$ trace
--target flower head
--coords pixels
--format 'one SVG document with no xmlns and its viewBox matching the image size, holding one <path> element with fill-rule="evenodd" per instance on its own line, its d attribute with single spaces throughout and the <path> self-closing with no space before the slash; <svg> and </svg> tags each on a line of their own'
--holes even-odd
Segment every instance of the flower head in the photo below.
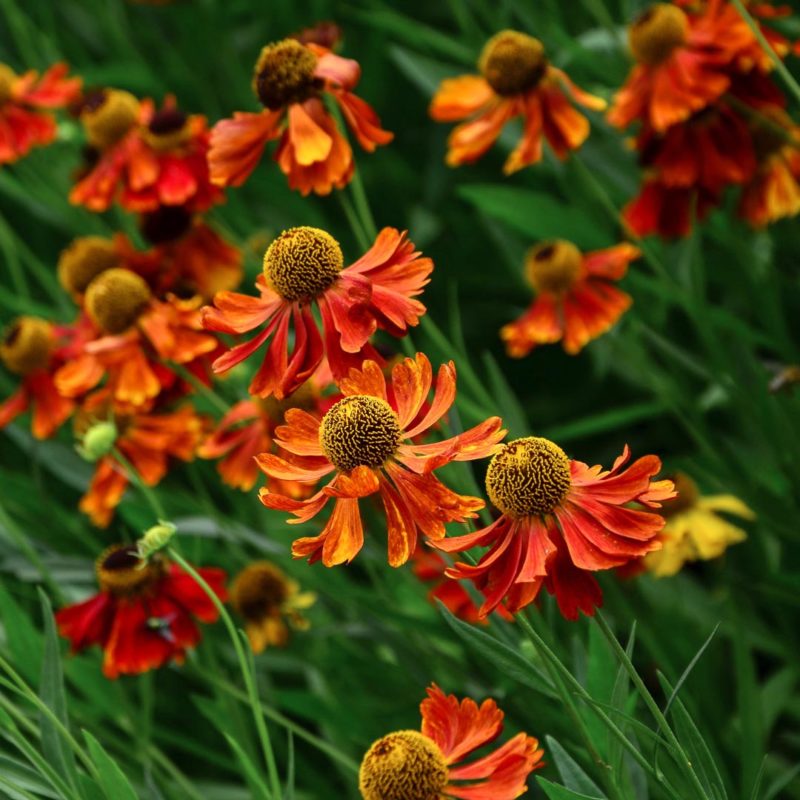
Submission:
<svg viewBox="0 0 800 800">
<path fill-rule="evenodd" d="M 81 78 L 67 78 L 68 66 L 60 63 L 53 66 L 40 76 L 33 70 L 19 76 L 8 65 L 0 63 L 0 165 L 14 162 L 28 154 L 32 148 L 49 144 L 56 138 L 56 122 L 50 110 L 67 106 L 80 92 Z"/>
<path fill-rule="evenodd" d="M 316 595 L 311 592 L 301 592 L 297 582 L 287 577 L 282 570 L 270 562 L 260 561 L 248 565 L 235 577 L 230 589 L 230 601 L 233 608 L 244 620 L 246 633 L 254 653 L 261 653 L 269 646 L 285 646 L 288 641 L 289 629 L 286 623 L 297 629 L 306 630 L 309 624 L 302 613 L 316 601 Z"/>
<path fill-rule="evenodd" d="M 402 337 L 426 310 L 416 298 L 427 283 L 434 264 L 419 254 L 404 234 L 392 228 L 383 228 L 372 248 L 357 261 L 345 268 L 340 244 L 328 233 L 318 228 L 302 227 L 285 230 L 265 252 L 263 273 L 256 282 L 260 298 L 222 291 L 215 296 L 215 307 L 204 310 L 204 324 L 207 329 L 228 333 L 244 333 L 264 324 L 262 331 L 250 341 L 236 346 L 214 362 L 214 372 L 222 373 L 244 360 L 269 340 L 263 363 L 250 384 L 250 393 L 264 398 L 273 394 L 280 399 L 296 390 L 316 371 L 325 356 L 336 379 L 345 375 L 350 367 L 359 366 L 365 357 L 380 358 L 367 341 L 378 328 Z M 311 310 L 315 304 L 320 311 L 321 329 Z M 294 328 L 294 347 L 289 351 L 289 329 Z"/>
<path fill-rule="evenodd" d="M 664 503 L 661 512 L 667 521 L 660 535 L 662 548 L 645 556 L 643 561 L 645 569 L 657 577 L 672 576 L 681 570 L 686 563 L 701 560 L 710 560 L 720 557 L 728 547 L 746 539 L 745 531 L 727 521 L 720 513 L 732 515 L 746 520 L 753 520 L 756 516 L 741 500 L 732 495 L 703 496 L 692 478 L 681 472 L 674 477 L 678 496 Z"/>
<path fill-rule="evenodd" d="M 339 383 L 344 398 L 333 405 L 321 419 L 299 409 L 286 411 L 286 424 L 276 430 L 276 443 L 290 454 L 288 459 L 267 452 L 258 457 L 259 466 L 269 477 L 313 483 L 334 472 L 333 479 L 308 499 L 297 500 L 262 489 L 260 499 L 268 507 L 293 513 L 298 523 L 309 522 L 334 497 L 334 509 L 319 536 L 301 538 L 293 543 L 292 554 L 332 566 L 353 560 L 363 545 L 363 526 L 359 509 L 359 499 L 378 493 L 383 503 L 388 529 L 388 556 L 391 566 L 404 565 L 416 548 L 418 531 L 434 540 L 444 536 L 446 523 L 471 519 L 484 504 L 480 499 L 456 494 L 438 480 L 433 471 L 449 462 L 479 459 L 493 453 L 504 434 L 499 417 L 493 417 L 466 432 L 440 442 L 418 445 L 413 439 L 431 428 L 445 415 L 455 399 L 455 369 L 452 363 L 440 367 L 429 411 L 417 419 L 434 381 L 428 358 L 420 353 L 395 365 L 391 377 L 391 393 L 378 363 L 365 361 L 361 370 L 352 369 L 348 377 Z"/>
<path fill-rule="evenodd" d="M 525 793 L 528 774 L 542 766 L 543 752 L 535 738 L 520 733 L 489 754 L 470 763 L 463 763 L 473 752 L 496 739 L 502 732 L 504 715 L 493 700 L 486 700 L 479 706 L 471 699 L 458 700 L 454 695 L 446 696 L 434 683 L 428 690 L 428 697 L 421 703 L 422 731 L 404 730 L 388 734 L 374 742 L 363 758 L 359 773 L 359 789 L 364 800 L 443 800 L 448 797 L 466 800 L 513 800 Z"/>
<path fill-rule="evenodd" d="M 121 266 L 123 259 L 116 241 L 97 236 L 87 236 L 74 239 L 61 253 L 57 265 L 57 273 L 60 284 L 70 295 L 77 299 L 81 298 L 92 281 L 102 272 Z"/>
<path fill-rule="evenodd" d="M 476 161 L 491 148 L 508 122 L 515 117 L 522 116 L 524 125 L 523 137 L 505 163 L 504 171 L 508 174 L 539 161 L 542 155 L 542 137 L 546 138 L 556 155 L 563 158 L 583 144 L 589 133 L 589 121 L 572 107 L 568 98 L 586 107 L 598 110 L 605 108 L 605 101 L 579 90 L 563 72 L 548 61 L 542 42 L 528 35 L 514 30 L 504 30 L 492 37 L 485 45 L 478 61 L 479 75 L 465 75 L 444 81 L 431 102 L 430 113 L 434 120 L 444 122 L 468 120 L 455 128 L 450 136 L 447 163 L 456 166 Z"/>
<path fill-rule="evenodd" d="M 486 598 L 479 612 L 484 616 L 504 602 L 511 613 L 533 602 L 542 586 L 555 595 L 563 615 L 573 620 L 580 610 L 590 615 L 603 598 L 591 572 L 623 565 L 660 547 L 658 534 L 665 524 L 664 518 L 652 510 L 675 495 L 672 480 L 652 481 L 662 465 L 657 456 L 644 456 L 623 470 L 630 456 L 627 447 L 608 472 L 570 459 L 558 445 L 542 437 L 527 437 L 507 443 L 491 460 L 486 477 L 487 494 L 502 515 L 490 525 L 472 534 L 433 541 L 432 545 L 447 552 L 462 552 L 475 546 L 490 547 L 475 566 L 459 562 L 447 574 L 453 578 L 473 580 Z"/>
<path fill-rule="evenodd" d="M 72 652 L 76 653 L 96 644 L 104 650 L 103 672 L 106 677 L 115 678 L 122 674 L 137 674 L 161 667 L 171 662 L 183 663 L 187 650 L 197 645 L 201 634 L 194 620 L 206 623 L 214 622 L 218 615 L 216 608 L 194 579 L 160 555 L 145 561 L 140 558 L 135 545 L 115 545 L 103 552 L 96 562 L 96 572 L 100 592 L 86 601 L 65 607 L 57 612 L 56 620 L 60 633 L 70 640 Z M 225 572 L 215 568 L 199 568 L 198 572 L 221 599 L 225 599 Z"/>
<path fill-rule="evenodd" d="M 542 243 L 531 249 L 526 256 L 525 269 L 527 280 L 537 293 L 535 301 L 524 315 L 500 330 L 510 356 L 523 357 L 537 345 L 562 340 L 564 349 L 574 355 L 588 342 L 608 330 L 630 306 L 631 298 L 613 285 L 625 275 L 629 262 L 639 257 L 639 249 L 626 243 L 607 249 L 583 254 L 571 241 L 555 240 Z"/>
<path fill-rule="evenodd" d="M 253 91 L 265 110 L 259 113 L 236 112 L 233 118 L 218 122 L 213 129 L 209 157 L 212 179 L 218 186 L 239 185 L 245 182 L 261 158 L 267 141 L 280 139 L 274 158 L 288 178 L 290 187 L 306 195 L 310 193 L 327 194 L 334 188 L 342 188 L 350 181 L 354 168 L 352 149 L 322 101 L 326 93 L 339 105 L 346 122 L 362 147 L 369 152 L 391 140 L 394 135 L 381 129 L 379 119 L 371 107 L 352 92 L 360 79 L 360 68 L 357 62 L 339 57 L 320 44 L 289 38 L 264 46 L 255 66 L 253 80 Z"/>
</svg>

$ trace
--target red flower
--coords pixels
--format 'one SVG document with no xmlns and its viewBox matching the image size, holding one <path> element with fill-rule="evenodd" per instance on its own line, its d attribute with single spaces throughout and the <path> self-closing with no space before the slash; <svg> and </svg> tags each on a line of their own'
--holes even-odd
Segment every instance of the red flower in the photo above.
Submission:
<svg viewBox="0 0 800 800">
<path fill-rule="evenodd" d="M 608 249 L 582 254 L 574 244 L 563 239 L 540 244 L 530 250 L 526 258 L 526 277 L 537 293 L 535 301 L 524 315 L 500 330 L 510 356 L 519 357 L 526 355 L 537 345 L 562 340 L 566 352 L 576 354 L 590 341 L 608 330 L 631 305 L 631 297 L 615 287 L 614 283 L 625 276 L 629 262 L 639 257 L 641 251 L 629 244 L 621 244 Z"/>
<path fill-rule="evenodd" d="M 212 132 L 209 162 L 213 182 L 220 186 L 242 186 L 260 160 L 267 141 L 281 138 L 274 157 L 288 178 L 290 187 L 306 195 L 310 193 L 327 194 L 334 188 L 342 188 L 350 181 L 354 168 L 352 149 L 323 103 L 323 95 L 328 94 L 338 104 L 347 123 L 361 146 L 368 152 L 392 140 L 393 134 L 381 129 L 379 119 L 371 107 L 352 92 L 360 79 L 360 67 L 356 61 L 339 57 L 320 45 L 291 38 L 263 47 L 255 68 L 253 89 L 265 109 L 259 113 L 235 112 L 233 119 L 218 121 Z"/>
<path fill-rule="evenodd" d="M 666 186 L 655 177 L 646 180 L 638 196 L 628 203 L 621 214 L 633 233 L 640 237 L 655 233 L 665 237 L 683 237 L 691 231 L 693 219 L 702 220 L 719 202 L 719 194 L 702 187 L 678 187 Z"/>
<path fill-rule="evenodd" d="M 502 733 L 504 715 L 493 700 L 486 700 L 479 706 L 471 699 L 458 700 L 454 695 L 447 696 L 434 684 L 427 690 L 428 697 L 421 703 L 422 731 L 405 730 L 389 734 L 374 742 L 364 757 L 359 772 L 359 787 L 364 800 L 383 800 L 387 798 L 459 798 L 463 800 L 514 800 L 526 792 L 528 776 L 531 772 L 544 766 L 538 740 L 524 733 L 519 733 L 497 749 L 469 763 L 463 763 L 474 752 L 495 740 Z"/>
<path fill-rule="evenodd" d="M 50 67 L 40 78 L 35 70 L 18 76 L 8 65 L 0 64 L 0 165 L 13 162 L 25 156 L 33 147 L 47 145 L 55 139 L 57 130 L 54 117 L 46 110 L 65 107 L 76 97 L 80 90 L 81 78 L 66 78 L 68 68 L 66 64 L 60 63 Z"/>
<path fill-rule="evenodd" d="M 153 101 L 148 99 L 139 103 L 130 94 L 110 90 L 94 96 L 85 104 L 80 116 L 86 128 L 89 141 L 100 153 L 98 160 L 71 191 L 70 201 L 98 212 L 106 211 L 116 199 L 127 210 L 138 212 L 152 212 L 162 206 L 181 206 L 191 211 L 204 211 L 223 199 L 222 192 L 210 182 L 207 161 L 209 138 L 205 117 L 198 115 L 186 115 L 175 106 L 174 98 L 167 98 L 161 110 L 156 111 Z"/>
<path fill-rule="evenodd" d="M 263 362 L 250 385 L 250 393 L 264 398 L 273 394 L 280 399 L 292 393 L 316 371 L 325 356 L 336 379 L 344 376 L 350 367 L 359 366 L 365 357 L 380 359 L 367 340 L 379 328 L 401 337 L 425 312 L 425 306 L 415 298 L 427 283 L 433 267 L 431 260 L 420 256 L 406 236 L 393 228 L 383 228 L 371 249 L 355 263 L 343 269 L 343 255 L 338 243 L 326 231 L 302 226 L 284 231 L 265 253 L 263 275 L 258 277 L 259 298 L 228 292 L 217 293 L 215 307 L 204 309 L 205 328 L 226 333 L 243 333 L 265 325 L 256 337 L 235 347 L 214 362 L 214 371 L 221 374 L 245 359 L 270 340 Z M 311 310 L 314 304 L 319 308 L 322 332 Z M 289 350 L 290 328 L 294 327 L 294 346 Z"/>
<path fill-rule="evenodd" d="M 161 667 L 171 662 L 183 663 L 187 650 L 197 645 L 202 637 L 194 619 L 207 623 L 215 622 L 219 614 L 210 599 L 192 577 L 162 558 L 152 559 L 148 562 L 141 561 L 134 545 L 117 545 L 106 550 L 96 562 L 96 572 L 101 591 L 87 600 L 61 609 L 55 616 L 60 634 L 70 640 L 72 653 L 76 653 L 96 644 L 104 650 L 103 673 L 107 678 L 116 678 L 122 674 L 137 674 Z M 222 601 L 226 598 L 224 570 L 215 568 L 199 568 L 198 572 Z"/>
<path fill-rule="evenodd" d="M 517 31 L 505 30 L 495 35 L 485 45 L 478 64 L 481 75 L 465 75 L 443 81 L 430 106 L 430 117 L 441 122 L 468 120 L 455 128 L 449 138 L 447 164 L 457 166 L 476 161 L 491 148 L 508 122 L 519 115 L 523 118 L 523 136 L 505 163 L 504 172 L 509 174 L 539 161 L 542 155 L 542 138 L 546 138 L 556 155 L 562 159 L 581 146 L 589 134 L 589 121 L 571 106 L 569 98 L 583 106 L 596 110 L 605 109 L 605 101 L 582 91 L 572 83 L 565 73 L 548 62 L 541 41 Z"/>
<path fill-rule="evenodd" d="M 291 551 L 296 558 L 308 557 L 312 563 L 321 559 L 327 567 L 351 561 L 363 547 L 363 527 L 358 500 L 378 493 L 383 503 L 388 529 L 388 559 L 391 566 L 402 566 L 416 549 L 418 530 L 431 539 L 443 538 L 447 522 L 463 522 L 484 506 L 480 499 L 456 494 L 438 480 L 433 471 L 453 461 L 471 461 L 493 453 L 504 434 L 499 417 L 493 417 L 459 435 L 443 441 L 420 445 L 412 440 L 444 417 L 456 398 L 455 369 L 452 363 L 440 367 L 429 412 L 418 422 L 414 423 L 434 381 L 430 363 L 424 354 L 417 354 L 415 359 L 406 358 L 392 369 L 392 393 L 388 392 L 383 372 L 374 361 L 365 361 L 362 370 L 351 370 L 349 377 L 339 382 L 344 398 L 331 407 L 321 420 L 297 408 L 286 412 L 286 424 L 276 430 L 276 443 L 290 454 L 291 460 L 266 452 L 258 457 L 259 466 L 270 478 L 314 483 L 334 472 L 333 479 L 309 499 L 300 501 L 262 489 L 260 499 L 267 507 L 292 513 L 297 524 L 309 522 L 334 498 L 334 510 L 319 535 L 295 540 Z"/>
<path fill-rule="evenodd" d="M 487 492 L 494 505 L 503 513 L 497 521 L 475 533 L 434 541 L 432 545 L 447 552 L 462 552 L 476 546 L 491 547 L 476 565 L 460 563 L 446 573 L 453 578 L 473 580 L 486 598 L 479 612 L 483 617 L 505 600 L 508 611 L 515 612 L 532 602 L 543 585 L 557 600 L 564 617 L 576 619 L 579 609 L 590 616 L 603 597 L 591 572 L 620 566 L 660 547 L 657 535 L 666 522 L 662 516 L 648 509 L 658 508 L 661 502 L 675 496 L 671 480 L 652 481 L 662 466 L 657 456 L 644 456 L 625 469 L 621 469 L 630 457 L 627 446 L 610 471 L 569 459 L 561 448 L 546 439 L 530 437 L 513 441 L 491 459 L 486 479 Z M 646 509 L 629 507 L 634 503 Z"/>
</svg>

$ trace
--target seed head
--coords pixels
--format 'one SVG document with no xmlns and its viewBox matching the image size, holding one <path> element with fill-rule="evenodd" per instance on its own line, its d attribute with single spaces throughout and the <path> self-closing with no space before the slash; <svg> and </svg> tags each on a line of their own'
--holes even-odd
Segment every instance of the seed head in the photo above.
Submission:
<svg viewBox="0 0 800 800">
<path fill-rule="evenodd" d="M 78 237 L 62 251 L 57 264 L 57 272 L 59 281 L 64 289 L 74 296 L 79 296 L 83 294 L 91 281 L 98 275 L 106 270 L 119 266 L 121 259 L 113 241 L 97 236 Z"/>
<path fill-rule="evenodd" d="M 579 249 L 569 241 L 563 240 L 555 240 L 547 242 L 543 242 L 529 250 L 525 262 L 525 270 L 527 279 L 537 292 L 547 292 L 560 294 L 571 288 L 576 279 L 580 276 L 583 258 Z"/>
<path fill-rule="evenodd" d="M 54 339 L 51 323 L 36 317 L 24 316 L 17 319 L 7 328 L 0 343 L 0 359 L 10 372 L 23 376 L 47 366 L 53 349 Z"/>
<path fill-rule="evenodd" d="M 636 61 L 644 65 L 654 66 L 666 60 L 675 49 L 686 43 L 689 29 L 689 22 L 686 14 L 680 7 L 667 3 L 656 3 L 644 12 L 629 26 L 628 37 L 630 48 Z"/>
<path fill-rule="evenodd" d="M 505 30 L 493 36 L 485 45 L 477 64 L 483 76 L 497 94 L 504 96 L 510 96 L 522 93 L 536 86 L 545 74 L 547 69 L 547 61 L 542 43 L 529 35 L 513 30 Z"/>
<path fill-rule="evenodd" d="M 271 110 L 278 110 L 291 104 L 303 102 L 314 94 L 317 82 L 313 76 L 318 60 L 311 50 L 295 39 L 286 39 L 279 42 L 265 46 L 262 50 L 255 68 L 253 82 L 254 91 L 264 106 Z"/>
<path fill-rule="evenodd" d="M 92 96 L 91 100 L 82 107 L 80 117 L 85 129 L 88 142 L 91 146 L 99 150 L 104 150 L 111 147 L 124 137 L 138 120 L 140 103 L 131 93 L 121 90 L 107 89 Z"/>
<path fill-rule="evenodd" d="M 151 298 L 150 289 L 142 277 L 126 269 L 117 267 L 105 271 L 92 280 L 86 291 L 85 300 L 87 312 L 94 322 L 106 333 L 115 334 L 122 333 L 134 324 Z"/>
</svg>

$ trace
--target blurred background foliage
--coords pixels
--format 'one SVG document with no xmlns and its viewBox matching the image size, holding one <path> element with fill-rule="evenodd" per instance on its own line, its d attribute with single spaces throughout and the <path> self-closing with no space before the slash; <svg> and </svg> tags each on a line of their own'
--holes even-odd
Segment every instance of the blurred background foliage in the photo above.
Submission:
<svg viewBox="0 0 800 800">
<path fill-rule="evenodd" d="M 675 729 L 708 782 L 709 799 L 800 798 L 800 624 L 800 527 L 800 395 L 768 390 L 776 370 L 799 362 L 800 232 L 794 219 L 755 233 L 735 218 L 732 207 L 718 211 L 688 239 L 670 243 L 651 240 L 623 283 L 635 305 L 615 329 L 574 358 L 548 346 L 517 362 L 505 357 L 497 330 L 520 313 L 531 298 L 522 276 L 523 252 L 542 238 L 564 237 L 587 249 L 610 246 L 622 238 L 617 211 L 636 189 L 639 172 L 624 137 L 592 113 L 592 137 L 566 164 L 551 158 L 506 180 L 501 174 L 505 145 L 472 166 L 452 170 L 443 163 L 448 127 L 429 121 L 426 104 L 441 78 L 471 71 L 484 40 L 509 26 L 540 37 L 554 61 L 585 89 L 609 98 L 629 68 L 623 28 L 644 4 L 631 0 L 450 0 L 446 2 L 191 0 L 158 6 L 110 0 L 0 0 L 0 59 L 19 70 L 65 59 L 89 86 L 115 86 L 158 99 L 172 92 L 183 108 L 215 120 L 236 110 L 255 110 L 249 79 L 259 47 L 320 20 L 335 20 L 344 30 L 342 53 L 362 63 L 360 92 L 396 136 L 390 147 L 356 157 L 377 224 L 402 227 L 437 266 L 424 298 L 429 315 L 410 339 L 435 362 L 453 357 L 460 370 L 459 425 L 499 412 L 513 434 L 553 437 L 576 459 L 608 465 L 627 441 L 635 454 L 655 453 L 697 478 L 705 492 L 736 493 L 758 514 L 747 541 L 716 562 L 692 566 L 671 580 L 603 578 L 605 613 L 624 643 L 636 621 L 634 662 L 663 707 L 659 671 L 674 685 L 706 643 L 678 694 L 698 728 L 672 704 Z M 496 622 L 474 631 L 444 618 L 410 570 L 386 567 L 384 533 L 375 517 L 363 555 L 348 569 L 292 563 L 287 550 L 294 532 L 252 494 L 239 494 L 221 485 L 211 463 L 198 462 L 176 469 L 159 490 L 193 563 L 222 565 L 232 573 L 257 556 L 273 558 L 321 599 L 311 613 L 312 629 L 255 661 L 282 769 L 292 762 L 296 798 L 358 797 L 354 770 L 370 741 L 391 730 L 418 727 L 418 704 L 431 680 L 457 695 L 497 698 L 513 731 L 523 729 L 545 741 L 548 765 L 539 775 L 567 787 L 569 795 L 532 781 L 532 797 L 597 797 L 603 781 L 520 626 Z M 68 720 L 80 748 L 96 764 L 105 763 L 79 731 L 86 729 L 120 766 L 142 798 L 258 797 L 225 735 L 256 752 L 235 663 L 223 631 L 214 628 L 183 667 L 139 679 L 104 680 L 97 652 L 64 659 Z M 36 584 L 42 584 L 54 608 L 93 592 L 92 560 L 107 543 L 135 536 L 153 521 L 141 497 L 129 492 L 110 531 L 95 531 L 76 508 L 91 470 L 74 452 L 68 430 L 53 442 L 35 442 L 20 424 L 2 433 L 0 453 L 0 608 L 2 661 L 57 708 L 57 644 L 47 631 Z M 80 163 L 81 134 L 76 123 L 66 120 L 59 142 L 0 172 L 0 313 L 4 321 L 22 312 L 69 320 L 74 311 L 54 280 L 58 252 L 75 236 L 124 230 L 137 238 L 133 220 L 117 210 L 99 217 L 67 203 L 70 176 Z M 290 225 L 315 225 L 334 232 L 351 262 L 360 254 L 337 196 L 304 198 L 288 190 L 284 176 L 266 159 L 244 188 L 234 190 L 210 218 L 246 250 L 249 286 L 269 238 Z M 533 616 L 534 625 L 596 702 L 669 774 L 670 759 L 653 752 L 651 721 L 594 624 L 563 622 L 549 596 Z M 49 717 L 9 687 L 7 671 L 0 693 L 0 797 L 58 797 L 13 743 L 20 737 L 48 760 L 63 739 Z M 616 745 L 587 702 L 579 705 L 605 762 L 619 764 L 621 798 L 666 796 Z M 452 482 L 466 491 L 482 480 L 482 467 L 451 466 Z M 246 376 L 236 375 L 219 388 L 230 401 L 244 396 Z M 800 16 L 779 23 L 788 35 L 800 36 Z M 509 649 L 486 644 L 485 635 L 497 636 Z M 2 377 L 3 397 L 13 385 Z"/>
</svg>

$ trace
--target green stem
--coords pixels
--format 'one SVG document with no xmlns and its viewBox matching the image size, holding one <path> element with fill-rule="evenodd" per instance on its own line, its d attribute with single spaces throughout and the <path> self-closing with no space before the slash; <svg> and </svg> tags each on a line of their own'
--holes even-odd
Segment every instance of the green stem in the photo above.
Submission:
<svg viewBox="0 0 800 800">
<path fill-rule="evenodd" d="M 231 406 L 211 388 L 204 383 L 181 364 L 170 362 L 168 365 L 169 369 L 179 375 L 183 380 L 191 385 L 196 391 L 204 396 L 220 411 L 225 414 L 229 411 Z"/>
<path fill-rule="evenodd" d="M 350 187 L 356 210 L 358 213 L 364 231 L 371 243 L 377 238 L 378 231 L 369 204 L 358 167 L 356 167 L 351 181 Z"/>
<path fill-rule="evenodd" d="M 207 595 L 216 608 L 226 628 L 235 650 L 247 691 L 248 698 L 270 780 L 273 800 L 279 800 L 281 796 L 281 787 L 274 755 L 268 731 L 263 714 L 259 713 L 260 701 L 257 686 L 254 675 L 250 668 L 250 662 L 243 648 L 241 637 L 223 603 L 205 580 L 174 548 L 170 547 L 167 554 L 194 579 Z"/>
<path fill-rule="evenodd" d="M 114 456 L 117 460 L 125 469 L 129 479 L 139 490 L 153 511 L 157 520 L 164 520 L 168 519 L 167 515 L 162 505 L 155 492 L 143 482 L 138 472 L 131 462 L 118 449 L 114 448 Z"/>
<path fill-rule="evenodd" d="M 356 240 L 360 248 L 365 251 L 369 249 L 371 243 L 361 224 L 351 201 L 344 193 L 340 192 L 337 195 L 347 218 Z"/>
<path fill-rule="evenodd" d="M 627 672 L 632 682 L 650 711 L 666 739 L 679 757 L 681 762 L 681 766 L 685 769 L 691 782 L 698 793 L 698 797 L 707 798 L 707 794 L 683 748 L 664 715 L 622 646 L 619 642 L 602 615 L 598 609 L 594 618 L 598 626 L 620 662 Z"/>
</svg>

